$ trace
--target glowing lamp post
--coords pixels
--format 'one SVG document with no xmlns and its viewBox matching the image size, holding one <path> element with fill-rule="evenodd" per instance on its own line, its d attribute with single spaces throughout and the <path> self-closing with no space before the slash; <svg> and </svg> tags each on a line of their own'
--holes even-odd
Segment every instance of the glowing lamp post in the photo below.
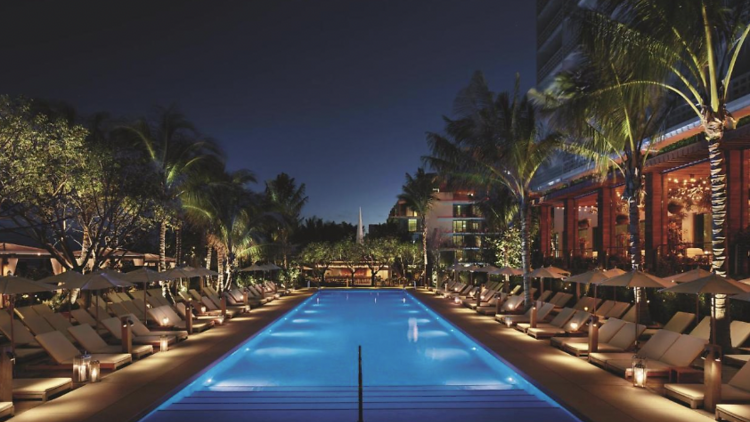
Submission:
<svg viewBox="0 0 750 422">
<path fill-rule="evenodd" d="M 647 380 L 647 367 L 645 359 L 635 355 L 633 358 L 631 366 L 633 385 L 634 387 L 645 388 Z"/>
<path fill-rule="evenodd" d="M 99 382 L 101 379 L 101 373 L 100 362 L 97 360 L 92 360 L 90 363 L 90 382 L 93 383 Z"/>
<path fill-rule="evenodd" d="M 165 352 L 169 350 L 169 337 L 166 335 L 161 335 L 160 338 L 160 352 Z"/>
</svg>

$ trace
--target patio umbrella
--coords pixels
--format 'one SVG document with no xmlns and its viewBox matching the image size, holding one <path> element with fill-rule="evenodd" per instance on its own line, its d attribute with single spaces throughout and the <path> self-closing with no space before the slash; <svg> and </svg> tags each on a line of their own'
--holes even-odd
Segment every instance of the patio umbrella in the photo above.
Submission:
<svg viewBox="0 0 750 422">
<path fill-rule="evenodd" d="M 283 269 L 272 263 L 268 263 L 261 266 L 263 269 L 263 271 L 275 271 Z"/>
<path fill-rule="evenodd" d="M 71 321 L 72 317 L 71 313 L 72 309 L 72 289 L 65 288 L 65 285 L 80 280 L 83 276 L 82 274 L 75 271 L 66 271 L 59 274 L 55 275 L 39 280 L 40 283 L 49 284 L 53 284 L 69 291 L 69 299 L 68 303 L 69 307 L 69 322 Z"/>
<path fill-rule="evenodd" d="M 146 267 L 141 268 L 124 274 L 120 277 L 123 280 L 133 283 L 143 282 L 144 306 L 144 316 L 147 316 L 147 307 L 146 292 L 148 283 L 161 281 L 162 273 L 150 269 Z"/>
<path fill-rule="evenodd" d="M 604 271 L 596 267 L 595 269 L 579 274 L 569 277 L 564 280 L 567 282 L 572 282 L 577 284 L 577 290 L 579 290 L 581 284 L 588 285 L 593 284 L 595 287 L 595 299 L 597 296 L 597 285 L 605 280 L 609 278 Z"/>
<path fill-rule="evenodd" d="M 729 295 L 736 294 L 742 294 L 750 292 L 750 286 L 738 282 L 732 279 L 721 276 L 711 272 L 709 276 L 701 278 L 664 289 L 661 291 L 676 293 L 686 293 L 699 295 L 702 294 L 712 294 L 712 302 L 717 294 L 725 294 Z M 715 331 L 715 317 L 714 306 L 712 306 L 711 321 L 711 336 L 712 344 L 716 344 Z"/>
<path fill-rule="evenodd" d="M 12 276 L 0 276 L 0 295 L 9 295 L 9 305 L 8 310 L 10 318 L 10 334 L 11 348 L 12 352 L 15 352 L 13 314 L 15 295 L 21 294 L 33 293 L 56 290 L 53 286 L 33 281 L 22 277 Z"/>
<path fill-rule="evenodd" d="M 540 294 L 544 292 L 544 285 L 543 278 L 564 279 L 568 273 L 563 270 L 556 267 L 551 266 L 549 267 L 541 267 L 529 273 L 528 276 L 534 278 L 540 278 Z"/>
<path fill-rule="evenodd" d="M 265 271 L 264 267 L 261 265 L 254 264 L 250 266 L 239 270 L 239 272 L 250 272 L 261 271 Z"/>
<path fill-rule="evenodd" d="M 608 279 L 599 284 L 603 286 L 622 287 L 630 287 L 634 288 L 634 293 L 636 300 L 636 322 L 635 326 L 636 334 L 640 315 L 639 316 L 640 301 L 637 300 L 637 288 L 662 288 L 669 287 L 669 283 L 660 278 L 643 272 L 638 270 L 634 270 Z M 636 348 L 637 346 L 637 334 L 636 336 Z"/>
<path fill-rule="evenodd" d="M 613 269 L 605 270 L 604 273 L 608 278 L 610 278 L 621 275 L 626 273 L 628 272 L 619 268 L 611 268 Z"/>
<path fill-rule="evenodd" d="M 523 270 L 505 266 L 500 268 L 496 268 L 487 274 L 505 275 L 505 292 L 508 293 L 509 291 L 509 276 L 519 276 L 523 274 Z"/>
<path fill-rule="evenodd" d="M 176 267 L 161 273 L 162 277 L 161 280 L 167 281 L 172 280 L 176 280 L 184 278 L 189 278 L 196 277 L 200 276 L 196 269 L 191 267 L 179 266 L 181 267 Z"/>
<path fill-rule="evenodd" d="M 705 277 L 710 276 L 712 273 L 709 271 L 704 270 L 700 268 L 689 270 L 689 271 L 666 277 L 665 276 L 665 280 L 668 280 L 674 283 L 682 283 L 689 282 Z M 700 320 L 699 316 L 700 304 L 700 295 L 696 295 L 696 324 L 698 324 Z"/>
<path fill-rule="evenodd" d="M 133 284 L 122 279 L 123 274 L 109 270 L 101 270 L 86 274 L 79 279 L 66 284 L 61 287 L 69 289 L 79 289 L 82 291 L 99 291 L 119 287 L 131 287 Z M 96 311 L 97 329 L 99 325 L 99 298 L 102 293 L 96 294 Z"/>
</svg>

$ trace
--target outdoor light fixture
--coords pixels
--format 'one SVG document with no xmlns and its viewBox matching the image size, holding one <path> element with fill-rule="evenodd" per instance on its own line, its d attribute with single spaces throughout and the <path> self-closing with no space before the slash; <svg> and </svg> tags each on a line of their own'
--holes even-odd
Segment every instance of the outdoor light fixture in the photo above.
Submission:
<svg viewBox="0 0 750 422">
<path fill-rule="evenodd" d="M 90 382 L 92 383 L 96 383 L 100 381 L 101 379 L 101 373 L 100 362 L 97 360 L 92 360 L 90 363 Z"/>
<path fill-rule="evenodd" d="M 218 324 L 221 325 L 224 323 L 225 317 L 222 315 L 218 317 Z"/>
<path fill-rule="evenodd" d="M 200 311 L 201 311 L 201 315 L 202 314 L 206 313 L 207 309 L 206 306 L 201 306 Z"/>
<path fill-rule="evenodd" d="M 160 338 L 160 352 L 164 352 L 168 351 L 169 347 L 169 337 L 166 335 L 161 335 Z"/>
<path fill-rule="evenodd" d="M 83 354 L 78 356 L 74 357 L 73 364 L 73 382 L 80 383 L 85 382 L 88 378 L 88 373 L 91 360 L 91 356 L 85 352 Z"/>
<path fill-rule="evenodd" d="M 637 355 L 634 355 L 632 360 L 631 367 L 633 383 L 633 387 L 645 388 L 647 380 L 647 372 L 646 359 L 642 358 Z"/>
<path fill-rule="evenodd" d="M 455 303 L 459 304 L 461 303 L 461 299 L 458 297 L 457 296 L 454 300 Z"/>
<path fill-rule="evenodd" d="M 162 324 L 163 326 L 167 326 L 169 323 L 169 318 L 167 317 L 163 317 L 162 320 Z"/>
<path fill-rule="evenodd" d="M 570 325 L 571 331 L 577 331 L 579 327 L 579 324 L 577 323 L 571 323 Z"/>
</svg>

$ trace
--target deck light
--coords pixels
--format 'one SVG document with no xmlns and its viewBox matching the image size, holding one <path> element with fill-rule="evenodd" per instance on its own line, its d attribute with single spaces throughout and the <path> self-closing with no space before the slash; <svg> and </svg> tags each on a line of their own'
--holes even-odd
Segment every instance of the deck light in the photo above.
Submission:
<svg viewBox="0 0 750 422">
<path fill-rule="evenodd" d="M 225 319 L 226 318 L 222 315 L 218 317 L 218 324 L 221 325 L 224 323 Z"/>
<path fill-rule="evenodd" d="M 166 335 L 161 335 L 160 338 L 160 352 L 165 352 L 169 350 L 169 337 Z"/>
<path fill-rule="evenodd" d="M 642 358 L 637 355 L 634 355 L 632 360 L 631 367 L 633 382 L 634 387 L 644 388 L 646 386 L 647 376 L 647 370 L 646 359 Z"/>
<path fill-rule="evenodd" d="M 90 382 L 92 383 L 96 383 L 100 381 L 101 379 L 101 373 L 100 362 L 97 360 L 92 360 L 90 363 Z"/>
</svg>

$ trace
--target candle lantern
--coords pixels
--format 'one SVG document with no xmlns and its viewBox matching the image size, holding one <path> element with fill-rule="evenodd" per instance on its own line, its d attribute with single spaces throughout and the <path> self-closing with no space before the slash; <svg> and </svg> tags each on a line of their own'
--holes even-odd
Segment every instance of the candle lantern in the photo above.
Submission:
<svg viewBox="0 0 750 422">
<path fill-rule="evenodd" d="M 647 370 L 646 359 L 640 357 L 635 355 L 632 360 L 631 369 L 632 373 L 633 385 L 640 388 L 645 388 L 647 380 Z"/>
<path fill-rule="evenodd" d="M 166 335 L 161 335 L 160 338 L 160 352 L 164 352 L 168 351 L 169 347 L 169 337 Z"/>
<path fill-rule="evenodd" d="M 168 326 L 169 322 L 169 318 L 167 317 L 163 317 L 162 320 L 162 326 Z"/>
<path fill-rule="evenodd" d="M 73 381 L 77 383 L 81 383 L 85 382 L 88 378 L 90 362 L 91 362 L 91 356 L 85 352 L 84 354 L 74 357 L 73 364 Z"/>
<path fill-rule="evenodd" d="M 101 373 L 100 362 L 97 360 L 92 360 L 90 363 L 90 369 L 89 373 L 90 377 L 90 382 L 93 383 L 99 382 L 101 379 Z"/>
<path fill-rule="evenodd" d="M 201 306 L 201 309 L 200 307 L 201 314 L 205 314 L 207 310 L 206 306 Z"/>
</svg>

